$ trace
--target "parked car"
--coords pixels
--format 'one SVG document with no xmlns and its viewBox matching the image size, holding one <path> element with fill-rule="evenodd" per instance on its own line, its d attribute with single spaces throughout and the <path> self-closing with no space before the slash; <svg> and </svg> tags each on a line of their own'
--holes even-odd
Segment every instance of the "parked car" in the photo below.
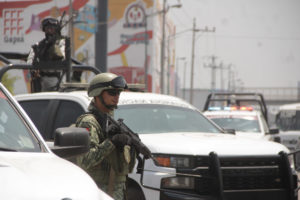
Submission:
<svg viewBox="0 0 300 200">
<path fill-rule="evenodd" d="M 144 144 L 151 150 L 156 162 L 150 159 L 138 162 L 134 172 L 129 175 L 128 187 L 129 199 L 165 200 L 186 199 L 226 199 L 287 200 L 297 200 L 296 188 L 297 178 L 287 155 L 289 150 L 281 144 L 264 140 L 250 139 L 231 134 L 227 134 L 218 126 L 208 119 L 196 108 L 183 100 L 171 96 L 151 93 L 131 92 L 122 92 L 120 98 L 119 105 L 114 114 L 114 119 L 123 118 L 128 127 L 138 134 Z M 54 130 L 61 126 L 70 126 L 80 114 L 86 112 L 91 99 L 87 95 L 87 91 L 70 91 L 66 92 L 51 92 L 17 95 L 15 97 L 37 126 L 45 139 L 50 142 L 54 139 Z"/>
<path fill-rule="evenodd" d="M 70 199 L 109 200 L 112 199 L 99 189 L 95 183 L 88 174 L 78 167 L 52 153 L 44 141 L 39 132 L 22 108 L 0 82 L 0 189 L 0 199 L 11 199 L 38 200 L 42 199 L 47 200 Z M 86 152 L 89 144 L 87 134 L 84 129 L 71 129 L 68 128 L 55 131 L 60 141 L 54 140 L 53 148 L 58 155 L 65 156 L 74 156 Z M 74 141 L 74 145 L 83 146 L 80 148 L 69 146 L 68 142 L 65 137 Z M 73 133 L 77 130 L 77 134 Z"/>
<path fill-rule="evenodd" d="M 267 108 L 265 104 L 264 99 L 261 94 L 251 93 L 211 93 L 208 97 L 204 107 L 203 114 L 210 119 L 220 126 L 226 129 L 234 129 L 236 134 L 241 136 L 255 138 L 257 139 L 274 140 L 274 134 L 278 134 L 278 129 L 273 129 L 269 128 L 267 121 Z"/>
</svg>

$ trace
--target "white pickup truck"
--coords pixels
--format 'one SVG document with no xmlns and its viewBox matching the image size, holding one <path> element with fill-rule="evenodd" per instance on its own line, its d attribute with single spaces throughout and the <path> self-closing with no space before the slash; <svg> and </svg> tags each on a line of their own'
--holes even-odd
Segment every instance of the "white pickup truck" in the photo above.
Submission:
<svg viewBox="0 0 300 200">
<path fill-rule="evenodd" d="M 142 160 L 134 171 L 129 175 L 128 188 L 129 199 L 168 200 L 224 199 L 237 200 L 297 200 L 296 190 L 297 179 L 292 166 L 292 158 L 288 156 L 289 150 L 281 144 L 264 140 L 258 140 L 241 137 L 227 133 L 200 113 L 195 107 L 176 97 L 151 93 L 123 92 L 120 97 L 119 107 L 115 112 L 114 119 L 123 118 L 125 124 L 138 134 L 144 144 L 148 146 L 158 163 L 151 160 Z M 87 91 L 69 91 L 67 92 L 51 92 L 17 95 L 15 97 L 39 129 L 45 139 L 50 142 L 54 139 L 54 130 L 59 127 L 65 127 L 75 122 L 76 118 L 86 111 L 91 99 L 87 95 Z"/>
<path fill-rule="evenodd" d="M 54 154 L 48 147 L 39 132 L 25 112 L 4 86 L 0 82 L 0 199 L 12 200 L 16 200 L 20 199 L 25 200 L 52 200 L 73 199 L 82 200 L 86 199 L 93 200 L 113 200 L 110 197 L 100 190 L 90 176 L 80 168 Z M 55 141 L 53 148 L 57 154 L 70 156 L 85 152 L 88 148 L 89 142 L 86 131 L 83 129 L 66 128 L 68 129 L 61 129 L 56 132 L 60 141 Z M 78 147 L 71 146 L 67 144 L 69 139 L 80 138 L 82 140 L 72 144 Z"/>
</svg>

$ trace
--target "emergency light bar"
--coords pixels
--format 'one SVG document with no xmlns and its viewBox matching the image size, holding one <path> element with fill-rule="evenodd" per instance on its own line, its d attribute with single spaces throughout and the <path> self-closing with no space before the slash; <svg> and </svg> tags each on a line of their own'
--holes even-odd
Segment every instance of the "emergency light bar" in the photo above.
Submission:
<svg viewBox="0 0 300 200">
<path fill-rule="evenodd" d="M 231 106 L 229 107 L 209 107 L 208 110 L 211 111 L 223 111 L 221 110 L 228 111 L 236 111 L 234 110 L 243 111 L 253 111 L 253 107 L 243 106 Z"/>
</svg>

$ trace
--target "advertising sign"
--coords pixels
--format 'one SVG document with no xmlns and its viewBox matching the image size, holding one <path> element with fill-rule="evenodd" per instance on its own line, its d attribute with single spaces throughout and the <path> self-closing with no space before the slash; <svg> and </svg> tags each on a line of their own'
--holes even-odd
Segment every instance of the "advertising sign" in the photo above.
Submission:
<svg viewBox="0 0 300 200">
<path fill-rule="evenodd" d="M 38 42 L 44 38 L 44 34 L 40 28 L 40 23 L 44 18 L 51 17 L 56 18 L 60 20 L 62 13 L 66 11 L 65 21 L 69 20 L 70 5 L 73 9 L 73 16 L 75 16 L 72 21 L 73 29 L 69 29 L 68 23 L 62 30 L 62 34 L 70 36 L 73 55 L 76 59 L 86 64 L 91 65 L 95 65 L 95 35 L 97 28 L 101 28 L 101 23 L 107 23 L 108 31 L 108 38 L 107 67 L 108 71 L 119 74 L 124 76 L 129 83 L 145 83 L 145 74 L 146 62 L 148 67 L 147 79 L 148 91 L 153 91 L 152 88 L 159 88 L 158 82 L 158 77 L 154 76 L 157 80 L 153 82 L 153 72 L 158 70 L 152 69 L 152 55 L 154 51 L 154 47 L 152 43 L 153 38 L 152 23 L 153 18 L 147 18 L 146 15 L 154 10 L 156 0 L 122 0 L 120 4 L 120 0 L 108 0 L 108 22 L 97 22 L 97 1 L 91 0 L 29 0 L 27 1 L 10 1 L 0 2 L 0 51 L 4 51 L 28 53 L 32 45 Z M 30 75 L 26 72 L 18 77 L 18 81 L 28 82 Z M 148 26 L 146 28 L 146 21 Z"/>
</svg>

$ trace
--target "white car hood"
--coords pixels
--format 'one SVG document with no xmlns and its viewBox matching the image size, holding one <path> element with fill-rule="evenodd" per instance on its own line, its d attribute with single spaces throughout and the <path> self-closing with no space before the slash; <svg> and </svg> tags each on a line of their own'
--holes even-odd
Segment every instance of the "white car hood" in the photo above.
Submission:
<svg viewBox="0 0 300 200">
<path fill-rule="evenodd" d="M 237 131 L 236 130 L 235 135 L 242 137 L 244 137 L 254 139 L 268 139 L 271 137 L 266 137 L 268 136 L 261 133 L 253 132 L 241 132 Z"/>
<path fill-rule="evenodd" d="M 251 139 L 228 134 L 216 133 L 208 134 L 210 133 L 162 133 L 160 134 L 141 134 L 140 137 L 144 144 L 148 146 L 153 153 L 179 154 L 198 155 L 207 155 L 213 151 L 220 155 L 271 155 L 277 154 L 281 151 L 289 152 L 289 150 L 281 144 L 264 140 Z"/>
<path fill-rule="evenodd" d="M 111 199 L 104 192 L 100 191 L 92 179 L 82 170 L 73 164 L 50 153 L 27 153 L 5 152 L 0 152 L 0 186 L 1 190 L 0 195 L 0 199 L 20 200 L 18 199 L 27 200 L 61 200 L 65 198 L 70 200 L 97 199 L 103 199 L 107 200 Z"/>
</svg>

